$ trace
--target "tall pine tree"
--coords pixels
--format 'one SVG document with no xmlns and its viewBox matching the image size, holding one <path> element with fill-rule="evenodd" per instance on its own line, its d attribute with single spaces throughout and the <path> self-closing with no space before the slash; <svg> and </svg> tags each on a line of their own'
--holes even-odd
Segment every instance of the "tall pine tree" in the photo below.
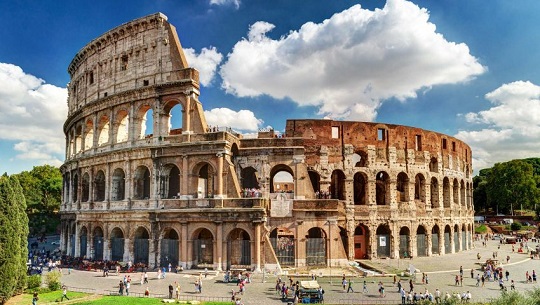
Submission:
<svg viewBox="0 0 540 305">
<path fill-rule="evenodd" d="M 19 261 L 20 265 L 17 271 L 17 282 L 16 293 L 20 293 L 26 288 L 27 280 L 27 269 L 26 262 L 28 258 L 28 246 L 29 224 L 28 217 L 26 213 L 26 206 L 27 208 L 25 197 L 23 194 L 23 190 L 18 180 L 15 176 L 10 176 L 10 180 L 14 193 L 15 198 L 15 202 L 18 224 L 17 222 L 18 231 L 17 233 L 19 237 L 20 241 L 20 259 Z"/>
</svg>

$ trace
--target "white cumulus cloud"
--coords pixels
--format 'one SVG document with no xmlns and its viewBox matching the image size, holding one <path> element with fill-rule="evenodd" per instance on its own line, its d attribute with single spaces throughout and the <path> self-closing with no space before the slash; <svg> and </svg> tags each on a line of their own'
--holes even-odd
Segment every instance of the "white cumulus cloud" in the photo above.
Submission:
<svg viewBox="0 0 540 305">
<path fill-rule="evenodd" d="M 253 112 L 249 110 L 245 110 L 235 111 L 228 108 L 215 108 L 204 112 L 208 125 L 214 127 L 230 127 L 234 130 L 243 131 L 257 131 L 259 127 L 263 122 L 262 120 L 256 118 Z"/>
<path fill-rule="evenodd" d="M 200 83 L 204 86 L 208 87 L 211 83 L 216 73 L 217 67 L 221 62 L 224 56 L 216 50 L 215 46 L 210 48 L 203 48 L 198 55 L 193 48 L 188 48 L 183 50 L 189 65 L 199 71 Z"/>
<path fill-rule="evenodd" d="M 16 159 L 29 159 L 53 165 L 58 165 L 62 163 L 59 159 L 63 155 L 65 142 L 62 126 L 67 116 L 67 89 L 48 84 L 41 79 L 26 73 L 18 66 L 6 63 L 0 63 L 0 140 L 8 140 L 17 142 L 13 148 L 18 154 Z"/>
<path fill-rule="evenodd" d="M 448 41 L 436 30 L 436 26 L 429 21 L 429 12 L 406 0 L 388 0 L 384 8 L 371 11 L 356 5 L 320 23 L 306 23 L 299 29 L 277 39 L 272 39 L 265 35 L 275 27 L 268 22 L 256 22 L 250 27 L 248 38 L 237 42 L 220 71 L 223 81 L 222 86 L 227 92 L 240 97 L 250 97 L 266 95 L 279 99 L 288 97 L 301 106 L 307 105 L 318 106 L 322 116 L 360 120 L 374 120 L 381 103 L 388 98 L 404 99 L 417 97 L 417 90 L 425 90 L 435 85 L 465 82 L 487 70 L 470 53 L 467 45 Z"/>
<path fill-rule="evenodd" d="M 537 138 L 540 133 L 540 87 L 528 81 L 517 81 L 503 85 L 491 92 L 486 94 L 485 98 L 491 102 L 493 106 L 489 109 L 475 113 L 468 113 L 464 115 L 467 122 L 480 125 L 480 130 L 466 131 L 461 131 L 455 136 L 470 145 L 473 152 L 473 160 L 475 169 L 480 169 L 492 166 L 495 163 L 515 159 L 534 157 L 540 157 L 540 143 Z"/>
</svg>

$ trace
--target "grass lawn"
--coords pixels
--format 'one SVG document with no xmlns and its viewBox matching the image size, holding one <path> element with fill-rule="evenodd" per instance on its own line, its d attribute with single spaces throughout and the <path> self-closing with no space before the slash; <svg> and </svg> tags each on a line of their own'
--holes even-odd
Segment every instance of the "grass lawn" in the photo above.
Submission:
<svg viewBox="0 0 540 305">
<path fill-rule="evenodd" d="M 56 300 L 60 301 L 62 294 L 62 290 L 57 291 L 49 292 L 38 295 L 39 299 L 38 304 L 48 303 L 51 302 L 55 302 Z M 17 297 L 13 298 L 8 301 L 8 304 L 13 305 L 27 305 L 32 303 L 32 294 L 24 294 Z M 83 298 L 90 295 L 86 293 L 74 292 L 69 292 L 68 290 L 67 296 L 71 299 L 76 299 Z"/>
<path fill-rule="evenodd" d="M 104 305 L 108 304 L 123 305 L 143 305 L 162 304 L 161 299 L 151 298 L 142 298 L 122 296 L 94 296 L 91 294 L 75 292 L 68 292 L 68 297 L 72 300 L 80 299 L 80 302 L 70 302 L 70 304 L 85 305 Z M 54 291 L 56 292 L 51 292 L 40 294 L 38 304 L 55 303 L 60 300 L 62 293 L 61 291 Z M 32 303 L 32 294 L 24 294 L 13 298 L 8 301 L 7 305 L 27 305 Z M 202 302 L 199 304 L 210 305 L 230 305 L 230 302 Z M 183 300 L 183 304 L 187 304 L 187 302 Z M 93 297 L 90 299 L 87 297 Z"/>
</svg>

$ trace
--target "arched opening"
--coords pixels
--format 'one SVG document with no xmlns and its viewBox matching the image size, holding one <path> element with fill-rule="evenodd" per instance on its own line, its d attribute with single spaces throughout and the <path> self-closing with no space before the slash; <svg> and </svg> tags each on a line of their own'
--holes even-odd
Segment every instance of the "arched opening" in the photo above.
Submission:
<svg viewBox="0 0 540 305">
<path fill-rule="evenodd" d="M 434 176 L 431 180 L 430 189 L 430 199 L 432 207 L 433 208 L 438 208 L 440 207 L 439 196 L 439 191 L 438 182 L 436 178 Z"/>
<path fill-rule="evenodd" d="M 119 143 L 128 141 L 129 131 L 129 115 L 127 111 L 125 110 L 121 110 L 117 113 L 116 134 L 116 143 Z"/>
<path fill-rule="evenodd" d="M 82 183 L 81 188 L 82 186 L 82 197 L 81 201 L 84 202 L 88 202 L 89 200 L 89 194 L 90 190 L 89 185 L 90 187 L 90 180 L 88 172 L 83 175 Z"/>
<path fill-rule="evenodd" d="M 367 195 L 366 197 L 367 191 L 367 179 L 364 173 L 356 173 L 354 176 L 354 184 L 353 182 L 354 188 L 354 204 L 357 205 L 365 205 L 367 201 Z"/>
<path fill-rule="evenodd" d="M 410 231 L 408 227 L 403 227 L 400 229 L 400 233 L 399 253 L 400 257 L 405 258 L 409 258 L 411 254 L 410 235 Z"/>
<path fill-rule="evenodd" d="M 446 225 L 445 227 L 444 236 L 445 250 L 445 254 L 451 253 L 451 239 L 450 241 L 451 233 L 451 229 L 449 225 Z"/>
<path fill-rule="evenodd" d="M 93 239 L 93 258 L 98 261 L 104 260 L 103 259 L 104 244 L 103 241 L 103 232 L 101 228 L 97 226 L 94 230 Z"/>
<path fill-rule="evenodd" d="M 467 232 L 466 227 L 463 223 L 461 232 L 462 236 L 461 240 L 462 242 L 462 248 L 461 246 L 462 251 L 468 250 L 467 249 Z"/>
<path fill-rule="evenodd" d="M 122 168 L 116 168 L 113 173 L 111 187 L 111 201 L 117 201 L 124 200 L 125 198 L 125 174 Z"/>
<path fill-rule="evenodd" d="M 99 170 L 96 175 L 94 182 L 95 189 L 94 190 L 94 201 L 100 202 L 105 200 L 105 191 L 106 185 L 104 172 L 101 170 Z"/>
<path fill-rule="evenodd" d="M 376 231 L 377 245 L 377 256 L 380 258 L 389 257 L 390 255 L 391 232 L 388 226 L 386 225 L 379 225 Z"/>
<path fill-rule="evenodd" d="M 352 161 L 354 165 L 354 167 L 366 167 L 367 165 L 367 153 L 363 151 L 358 151 L 352 155 Z"/>
<path fill-rule="evenodd" d="M 107 116 L 102 116 L 99 121 L 98 124 L 98 146 L 108 144 L 109 140 L 109 133 L 110 125 L 109 120 Z"/>
<path fill-rule="evenodd" d="M 340 226 L 339 228 L 340 230 L 339 235 L 340 233 L 340 238 L 342 242 L 342 245 L 345 251 L 346 255 L 346 257 L 350 257 L 349 254 L 349 240 L 348 236 L 347 231 L 346 229 Z"/>
<path fill-rule="evenodd" d="M 135 231 L 134 238 L 134 264 L 141 264 L 148 265 L 149 257 L 149 234 L 146 228 L 140 227 Z"/>
<path fill-rule="evenodd" d="M 454 228 L 454 236 L 453 240 L 454 248 L 455 253 L 459 252 L 460 244 L 459 245 L 459 240 L 460 230 L 458 225 L 455 225 Z"/>
<path fill-rule="evenodd" d="M 386 196 L 389 188 L 390 181 L 389 183 L 389 175 L 385 172 L 379 172 L 376 176 L 376 201 L 377 205 L 389 205 L 390 196 Z"/>
<path fill-rule="evenodd" d="M 145 111 L 142 117 L 141 122 L 140 128 L 141 128 L 140 138 L 149 138 L 153 136 L 153 109 L 148 107 L 148 108 L 144 107 Z"/>
<path fill-rule="evenodd" d="M 94 126 L 92 121 L 90 120 L 89 119 L 86 123 L 85 129 L 84 144 L 84 150 L 87 150 L 92 148 L 93 147 L 94 133 L 94 129 L 93 131 Z"/>
<path fill-rule="evenodd" d="M 340 170 L 334 170 L 332 173 L 331 178 L 331 182 L 330 189 L 331 199 L 334 199 L 345 200 L 345 174 Z"/>
<path fill-rule="evenodd" d="M 197 198 L 212 198 L 214 193 L 214 179 L 215 173 L 213 168 L 208 163 L 204 163 L 200 169 L 198 173 L 198 181 Z"/>
<path fill-rule="evenodd" d="M 403 172 L 402 172 L 398 174 L 396 184 L 397 197 L 398 201 L 404 203 L 408 202 L 410 197 L 409 194 L 409 179 L 407 175 Z"/>
<path fill-rule="evenodd" d="M 75 255 L 75 239 L 76 227 L 74 222 L 73 222 L 70 227 L 69 234 L 69 246 L 70 244 L 68 255 L 72 257 L 76 256 Z"/>
<path fill-rule="evenodd" d="M 270 240 L 274 251 L 280 265 L 283 266 L 295 266 L 295 240 L 294 233 L 286 228 L 276 228 L 270 232 Z"/>
<path fill-rule="evenodd" d="M 242 189 L 247 190 L 252 189 L 250 190 L 257 189 L 257 191 L 260 187 L 259 186 L 258 177 L 258 173 L 256 169 L 250 166 L 250 167 L 243 168 L 241 171 L 241 179 Z M 246 197 L 248 196 L 243 196 Z"/>
<path fill-rule="evenodd" d="M 88 236 L 88 232 L 87 228 L 83 226 L 81 229 L 79 239 L 79 256 L 84 258 L 85 257 L 87 256 L 87 246 Z"/>
<path fill-rule="evenodd" d="M 124 253 L 124 235 L 121 229 L 117 227 L 111 231 L 110 237 L 111 259 L 113 261 L 123 261 Z"/>
<path fill-rule="evenodd" d="M 315 198 L 322 198 L 320 190 L 320 176 L 317 171 L 312 170 L 308 170 L 308 173 L 310 180 L 315 196 Z"/>
<path fill-rule="evenodd" d="M 417 242 L 417 256 L 421 257 L 429 255 L 428 254 L 426 229 L 422 226 L 418 226 L 416 234 Z"/>
<path fill-rule="evenodd" d="M 438 162 L 437 158 L 433 157 L 430 160 L 429 166 L 430 172 L 437 173 L 438 173 Z"/>
<path fill-rule="evenodd" d="M 432 254 L 440 254 L 439 247 L 439 238 L 440 230 L 437 224 L 432 227 L 431 240 L 432 238 L 432 249 L 431 247 Z"/>
<path fill-rule="evenodd" d="M 450 206 L 450 183 L 448 178 L 446 176 L 443 180 L 443 202 L 444 208 L 449 208 Z"/>
<path fill-rule="evenodd" d="M 199 267 L 212 266 L 213 262 L 213 236 L 211 232 L 207 229 L 203 229 L 198 230 L 194 235 L 193 242 L 193 258 L 195 267 Z"/>
<path fill-rule="evenodd" d="M 136 168 L 133 180 L 134 187 L 133 191 L 134 199 L 150 199 L 150 187 L 151 183 L 150 178 L 150 172 L 146 166 L 141 165 Z"/>
<path fill-rule="evenodd" d="M 455 207 L 459 207 L 459 198 L 460 200 L 459 193 L 459 183 L 457 179 L 454 179 L 453 182 L 453 199 L 454 205 Z"/>
<path fill-rule="evenodd" d="M 75 133 L 75 149 L 73 150 L 75 153 L 79 153 L 83 151 L 82 142 L 82 128 L 81 126 L 77 126 Z"/>
<path fill-rule="evenodd" d="M 324 230 L 318 227 L 315 227 L 308 230 L 308 234 L 306 236 L 306 262 L 307 266 L 326 266 L 326 234 Z"/>
<path fill-rule="evenodd" d="M 282 165 L 278 165 L 272 169 L 271 174 L 270 189 L 271 187 L 270 193 L 294 193 L 294 179 L 293 172 L 288 166 Z"/>
<path fill-rule="evenodd" d="M 460 184 L 460 198 L 461 204 L 465 209 L 467 206 L 466 197 L 465 184 L 463 180 L 462 180 Z"/>
<path fill-rule="evenodd" d="M 236 268 L 244 268 L 251 265 L 251 244 L 249 235 L 246 231 L 242 229 L 236 228 L 230 232 L 227 241 L 227 269 Z"/>
<path fill-rule="evenodd" d="M 414 196 L 415 200 L 417 200 L 423 203 L 427 202 L 426 201 L 425 184 L 425 179 L 423 175 L 418 173 L 415 177 L 415 192 Z"/>
<path fill-rule="evenodd" d="M 78 200 L 79 179 L 79 178 L 78 174 L 75 173 L 73 176 L 72 183 L 72 202 L 77 202 Z"/>
<path fill-rule="evenodd" d="M 164 230 L 164 235 L 160 242 L 161 242 L 160 249 L 160 266 L 168 266 L 169 262 L 174 268 L 178 265 L 179 259 L 179 236 L 175 229 L 169 229 Z"/>
<path fill-rule="evenodd" d="M 170 103 L 164 108 L 164 112 L 168 114 L 168 135 L 177 135 L 182 134 L 183 128 L 183 107 L 179 102 L 173 101 L 175 102 Z"/>
<path fill-rule="evenodd" d="M 176 165 L 172 164 L 171 165 L 167 165 L 168 175 L 166 176 L 167 178 L 167 184 L 166 182 L 167 188 L 167 197 L 165 198 L 176 198 L 180 196 L 180 173 L 179 169 Z"/>
<path fill-rule="evenodd" d="M 367 259 L 368 257 L 368 247 L 369 235 L 369 231 L 367 227 L 363 225 L 360 225 L 355 228 L 354 237 L 354 243 L 355 259 Z"/>
</svg>

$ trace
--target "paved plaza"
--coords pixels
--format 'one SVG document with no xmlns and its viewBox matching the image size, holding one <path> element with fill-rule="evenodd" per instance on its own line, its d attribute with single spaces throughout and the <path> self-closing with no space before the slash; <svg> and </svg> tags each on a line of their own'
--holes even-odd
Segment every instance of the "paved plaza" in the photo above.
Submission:
<svg viewBox="0 0 540 305">
<path fill-rule="evenodd" d="M 503 267 L 510 272 L 510 279 L 515 281 L 516 290 L 523 291 L 537 287 L 536 283 L 526 283 L 525 274 L 534 270 L 540 271 L 540 260 L 531 260 L 526 253 L 512 253 L 512 245 L 503 244 L 498 250 L 499 240 L 489 240 L 485 248 L 480 241 L 475 241 L 473 250 L 450 255 L 396 260 L 383 259 L 372 261 L 373 264 L 382 266 L 388 270 L 398 268 L 404 270 L 412 263 L 419 271 L 427 273 L 430 284 L 421 284 L 421 274 L 417 276 L 414 290 L 423 292 L 427 289 L 432 293 L 438 288 L 443 294 L 447 293 L 471 291 L 474 302 L 500 296 L 500 290 L 497 282 L 486 282 L 484 287 L 476 287 L 476 279 L 471 278 L 470 271 L 473 267 L 475 277 L 480 271 L 478 262 L 483 262 L 497 251 L 498 258 L 503 262 Z M 221 297 L 230 299 L 231 290 L 239 291 L 235 283 L 222 283 L 223 275 L 212 272 L 206 277 L 202 276 L 202 294 L 196 294 L 194 282 L 200 277 L 199 273 L 188 270 L 178 274 L 168 272 L 165 279 L 157 279 L 157 272 L 149 272 L 149 284 L 140 285 L 141 273 L 137 273 L 103 276 L 102 272 L 73 270 L 69 275 L 67 269 L 63 269 L 62 283 L 68 286 L 80 289 L 94 289 L 98 293 L 106 293 L 110 291 L 118 291 L 118 285 L 124 275 L 131 275 L 132 283 L 130 291 L 132 295 L 142 295 L 147 287 L 152 294 L 168 295 L 168 285 L 177 281 L 181 286 L 181 295 L 183 299 L 187 297 Z M 400 296 L 393 284 L 393 275 L 364 277 L 359 276 L 350 270 L 334 268 L 311 270 L 310 273 L 323 274 L 318 280 L 325 291 L 325 303 L 336 304 L 343 303 L 374 304 L 383 300 L 400 302 Z M 278 276 L 288 283 L 290 278 L 284 274 L 280 275 L 259 273 L 252 276 L 252 283 L 246 284 L 246 292 L 241 296 L 243 304 L 286 304 L 274 290 Z M 353 280 L 353 293 L 344 293 L 341 286 L 341 277 L 344 271 L 348 280 Z M 463 286 L 454 286 L 454 280 L 461 265 L 464 270 Z M 386 290 L 386 298 L 379 298 L 377 284 L 380 280 L 384 283 Z M 294 281 L 309 278 L 307 273 L 292 276 Z M 362 293 L 362 284 L 364 280 L 368 283 L 368 293 Z M 404 288 L 408 290 L 408 277 L 402 280 Z M 529 243 L 529 247 L 534 248 L 537 243 Z M 506 255 L 510 256 L 509 264 L 506 264 Z M 481 254 L 481 260 L 477 260 L 477 253 Z M 516 252 L 519 245 L 515 245 Z"/>
</svg>

